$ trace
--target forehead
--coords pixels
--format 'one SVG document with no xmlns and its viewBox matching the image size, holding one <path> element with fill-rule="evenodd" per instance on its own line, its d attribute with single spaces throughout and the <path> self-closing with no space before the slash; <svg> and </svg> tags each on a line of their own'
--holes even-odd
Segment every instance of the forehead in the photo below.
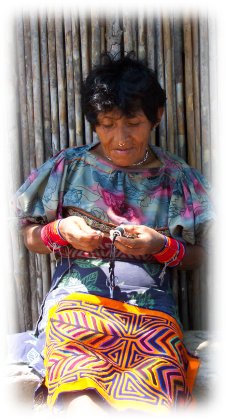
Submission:
<svg viewBox="0 0 226 420">
<path fill-rule="evenodd" d="M 142 110 L 134 111 L 134 112 L 129 114 L 129 115 L 124 114 L 123 112 L 117 109 L 115 110 L 114 110 L 106 112 L 102 112 L 98 114 L 97 118 L 99 121 L 104 119 L 105 118 L 116 120 L 123 118 L 127 119 L 143 117 L 143 118 L 147 118 Z"/>
</svg>

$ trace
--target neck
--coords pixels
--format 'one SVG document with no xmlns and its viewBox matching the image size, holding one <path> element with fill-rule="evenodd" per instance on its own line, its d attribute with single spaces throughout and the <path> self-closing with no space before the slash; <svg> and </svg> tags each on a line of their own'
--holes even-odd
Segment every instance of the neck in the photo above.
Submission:
<svg viewBox="0 0 226 420">
<path fill-rule="evenodd" d="M 129 166 L 131 167 L 135 166 L 140 166 L 140 168 L 143 163 L 148 164 L 148 168 L 158 168 L 162 166 L 162 163 L 156 156 L 150 148 L 148 148 L 148 156 L 146 160 L 145 158 L 145 162 L 144 162 L 141 161 Z M 109 159 L 103 151 L 101 145 L 99 141 L 93 149 L 92 148 L 92 153 L 102 158 L 103 158 L 107 159 L 111 161 L 113 160 Z"/>
<path fill-rule="evenodd" d="M 139 166 L 143 164 L 150 158 L 151 154 L 151 153 L 150 149 L 147 149 L 143 158 L 141 161 L 134 163 L 131 165 L 129 166 Z M 105 154 L 104 156 L 110 161 L 112 162 L 112 159 L 108 156 Z"/>
</svg>

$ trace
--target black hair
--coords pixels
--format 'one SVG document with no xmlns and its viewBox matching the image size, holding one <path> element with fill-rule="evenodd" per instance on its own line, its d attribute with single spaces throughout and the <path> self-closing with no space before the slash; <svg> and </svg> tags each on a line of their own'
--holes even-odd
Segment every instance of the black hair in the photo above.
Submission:
<svg viewBox="0 0 226 420">
<path fill-rule="evenodd" d="M 153 70 L 149 69 L 143 62 L 133 59 L 128 56 L 115 60 L 111 56 L 107 55 L 107 62 L 105 57 L 105 63 L 97 66 L 90 72 L 83 84 L 82 95 L 84 113 L 88 121 L 90 122 L 93 129 L 98 125 L 98 114 L 111 111 L 116 108 L 121 111 L 123 115 L 132 116 L 137 110 L 142 110 L 148 119 L 154 124 L 158 123 L 157 113 L 159 108 L 164 106 L 166 101 L 165 91 L 161 87 Z"/>
</svg>

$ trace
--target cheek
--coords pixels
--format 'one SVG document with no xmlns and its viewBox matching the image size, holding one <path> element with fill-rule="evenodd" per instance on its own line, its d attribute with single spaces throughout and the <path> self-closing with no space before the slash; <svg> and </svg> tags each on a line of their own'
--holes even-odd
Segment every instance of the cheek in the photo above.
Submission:
<svg viewBox="0 0 226 420">
<path fill-rule="evenodd" d="M 108 136 L 105 134 L 101 132 L 98 133 L 97 131 L 97 134 L 99 139 L 101 143 L 102 144 L 104 145 L 108 143 Z"/>
<path fill-rule="evenodd" d="M 136 138 L 137 142 L 140 146 L 141 147 L 147 145 L 150 137 L 150 132 L 151 134 L 150 130 L 139 130 L 141 131 L 137 132 Z"/>
<path fill-rule="evenodd" d="M 97 134 L 99 139 L 101 143 L 102 144 L 107 146 L 110 142 L 112 138 L 112 133 L 111 135 L 108 131 L 107 133 L 104 129 L 99 129 L 101 128 L 97 129 L 96 130 L 96 134 Z"/>
</svg>

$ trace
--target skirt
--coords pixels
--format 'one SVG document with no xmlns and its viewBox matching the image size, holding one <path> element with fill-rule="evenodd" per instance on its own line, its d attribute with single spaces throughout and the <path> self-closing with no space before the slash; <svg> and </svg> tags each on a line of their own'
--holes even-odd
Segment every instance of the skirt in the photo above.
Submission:
<svg viewBox="0 0 226 420">
<path fill-rule="evenodd" d="M 125 410 L 134 410 L 143 412 L 164 411 L 177 407 L 188 406 L 192 401 L 192 390 L 200 362 L 198 358 L 189 354 L 184 345 L 182 331 L 174 318 L 164 312 L 142 308 L 107 298 L 81 293 L 72 293 L 50 309 L 46 333 L 46 343 L 44 351 L 45 368 L 46 368 L 45 386 L 47 390 L 47 404 L 51 409 L 67 393 L 72 393 L 93 390 L 106 402 L 113 408 L 120 411 Z"/>
</svg>

